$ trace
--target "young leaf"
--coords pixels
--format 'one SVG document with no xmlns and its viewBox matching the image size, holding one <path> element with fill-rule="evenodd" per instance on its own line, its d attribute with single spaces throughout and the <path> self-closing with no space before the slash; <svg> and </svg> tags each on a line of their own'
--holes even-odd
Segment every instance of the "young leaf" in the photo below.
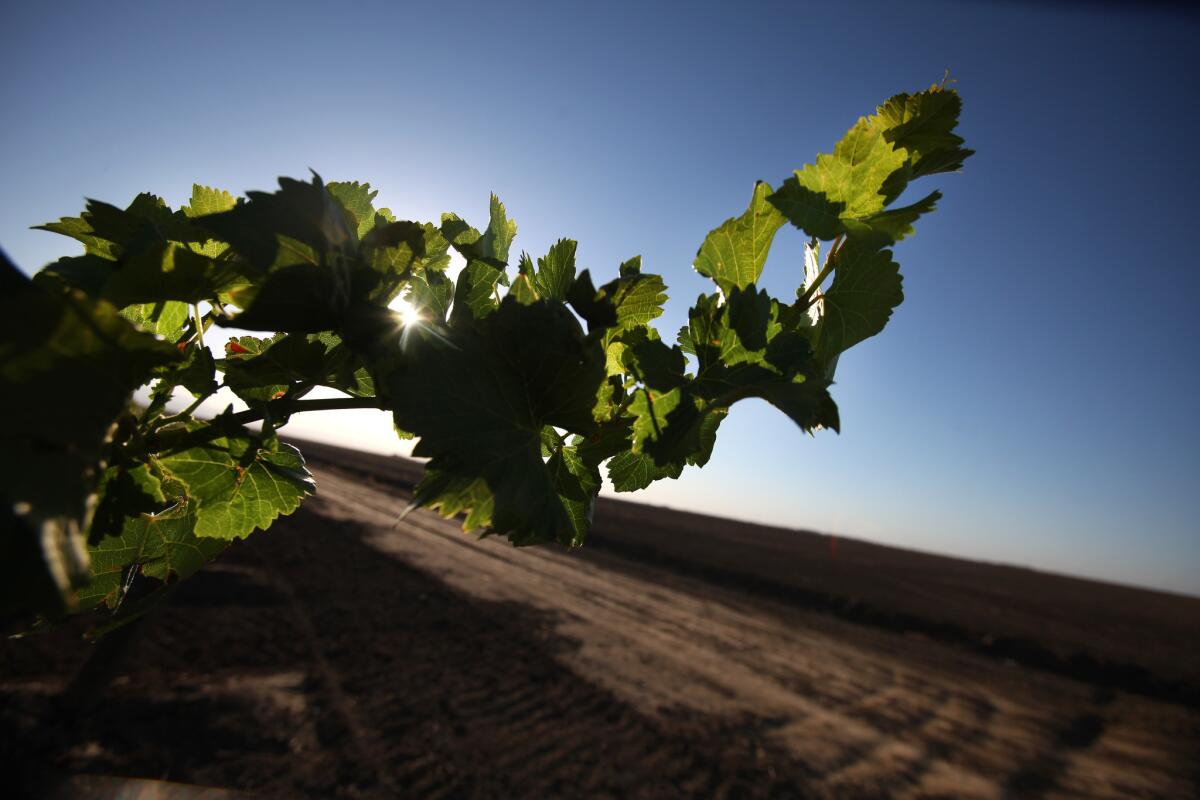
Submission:
<svg viewBox="0 0 1200 800">
<path fill-rule="evenodd" d="M 618 331 L 647 325 L 663 314 L 663 306 L 667 300 L 666 287 L 661 276 L 628 270 L 622 265 L 621 277 L 603 285 L 599 290 L 599 299 L 612 303 L 615 313 L 615 323 L 613 327 Z"/>
<path fill-rule="evenodd" d="M 795 226 L 820 239 L 832 239 L 847 232 L 844 220 L 860 220 L 882 211 L 891 198 L 886 195 L 885 183 L 904 168 L 908 154 L 884 139 L 883 131 L 869 119 L 863 117 L 835 147 L 833 154 L 820 154 L 814 164 L 807 165 L 785 181 L 779 191 L 769 199 Z"/>
<path fill-rule="evenodd" d="M 575 279 L 576 273 L 575 257 L 577 244 L 574 240 L 560 239 L 550 249 L 546 256 L 537 260 L 537 269 L 533 281 L 539 298 L 548 300 L 565 301 L 569 290 Z"/>
<path fill-rule="evenodd" d="M 192 218 L 225 212 L 233 209 L 237 205 L 237 201 L 229 192 L 193 183 L 192 195 L 189 204 L 184 206 L 180 209 L 187 217 Z"/>
<path fill-rule="evenodd" d="M 372 202 L 379 192 L 373 191 L 368 183 L 348 182 L 331 182 L 325 185 L 327 190 L 357 222 L 355 228 L 357 236 L 360 240 L 375 227 L 376 211 Z"/>
<path fill-rule="evenodd" d="M 885 129 L 884 136 L 897 147 L 905 149 L 910 156 L 912 178 L 935 173 L 960 170 L 964 160 L 975 152 L 961 147 L 965 140 L 952 132 L 957 125 L 961 107 L 961 99 L 956 91 L 935 85 L 923 92 L 914 94 L 902 93 L 892 97 L 877 109 L 877 117 L 880 125 Z"/>
<path fill-rule="evenodd" d="M 480 320 L 494 312 L 498 305 L 496 297 L 498 283 L 508 283 L 503 270 L 481 260 L 470 260 L 458 277 L 451 314 L 451 326 L 459 326 L 470 320 Z"/>
<path fill-rule="evenodd" d="M 143 330 L 160 336 L 169 341 L 179 340 L 188 321 L 190 313 L 190 305 L 180 301 L 168 300 L 149 303 L 131 305 L 122 309 L 121 314 Z"/>
<path fill-rule="evenodd" d="M 869 239 L 875 246 L 884 247 L 911 233 L 914 220 L 932 209 L 939 196 L 936 192 L 904 208 L 888 212 L 884 210 L 902 193 L 910 181 L 925 175 L 958 169 L 973 152 L 960 147 L 963 140 L 951 132 L 956 125 L 961 103 L 955 91 L 936 86 L 915 95 L 899 94 L 880 106 L 875 116 L 860 119 L 838 144 L 832 155 L 824 154 L 789 178 L 769 200 L 794 224 L 816 238 L 829 240 L 844 235 Z"/>
<path fill-rule="evenodd" d="M 739 217 L 730 219 L 709 233 L 696 256 L 694 267 L 701 274 L 711 278 L 727 293 L 734 288 L 743 288 L 758 281 L 766 261 L 775 234 L 787 219 L 768 200 L 773 191 L 769 184 L 759 181 L 755 186 L 748 209 Z"/>
<path fill-rule="evenodd" d="M 449 250 L 450 244 L 438 228 L 430 224 L 402 221 L 374 227 L 365 237 L 359 249 L 361 259 L 381 275 L 378 284 L 367 296 L 373 302 L 383 305 L 390 303 L 413 277 L 430 281 L 433 274 L 443 272 L 450 263 Z"/>
<path fill-rule="evenodd" d="M 489 225 L 487 229 L 477 241 L 478 250 L 483 257 L 504 263 L 508 261 L 509 249 L 517 231 L 517 226 L 516 222 L 507 218 L 505 208 L 496 195 L 491 193 L 489 205 Z"/>
<path fill-rule="evenodd" d="M 613 457 L 607 464 L 609 478 L 616 492 L 630 492 L 645 488 L 655 481 L 666 478 L 677 479 L 682 473 L 683 463 L 656 464 L 653 458 L 644 453 L 636 453 L 626 450 Z"/>
</svg>

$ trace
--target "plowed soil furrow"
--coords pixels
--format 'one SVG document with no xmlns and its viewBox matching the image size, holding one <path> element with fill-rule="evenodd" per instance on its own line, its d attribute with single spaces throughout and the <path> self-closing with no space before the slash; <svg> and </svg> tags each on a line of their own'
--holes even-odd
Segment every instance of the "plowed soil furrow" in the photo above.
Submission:
<svg viewBox="0 0 1200 800">
<path fill-rule="evenodd" d="M 331 493 L 326 513 L 335 516 L 353 508 L 357 518 L 375 515 L 380 526 L 370 543 L 413 562 L 465 592 L 514 600 L 554 613 L 559 631 L 582 642 L 580 648 L 561 657 L 575 672 L 609 688 L 640 708 L 651 710 L 680 706 L 713 715 L 772 715 L 778 722 L 768 737 L 837 786 L 872 785 L 881 778 L 867 774 L 888 764 L 902 782 L 953 781 L 984 796 L 1039 782 L 1042 790 L 1067 778 L 1070 766 L 1112 732 L 1105 723 L 1089 742 L 1063 742 L 1062 717 L 1104 719 L 1104 703 L 1096 704 L 1092 687 L 1041 675 L 1032 691 L 1023 685 L 1028 676 L 1006 675 L 1007 667 L 935 644 L 847 625 L 831 636 L 826 618 L 817 627 L 804 624 L 813 616 L 752 601 L 676 575 L 658 573 L 648 588 L 645 567 L 614 568 L 608 554 L 589 554 L 585 560 L 556 550 L 515 551 L 501 542 L 464 537 L 454 522 L 416 516 L 392 528 L 403 501 L 359 491 L 348 480 Z M 1150 719 L 1160 712 L 1190 717 L 1194 737 L 1196 717 L 1167 705 L 1131 698 Z M 1117 775 L 1106 785 L 1099 762 L 1086 785 L 1092 795 L 1117 787 Z M 1176 786 L 1186 786 L 1190 776 L 1182 760 L 1174 766 Z M 337 474 L 324 476 L 327 484 L 343 480 Z M 895 743 L 904 742 L 910 752 L 897 752 Z M 1138 726 L 1141 720 L 1110 723 Z"/>
<path fill-rule="evenodd" d="M 0 685 L 0 767 L 32 798 L 61 774 L 81 772 L 156 777 L 243 789 L 267 798 L 842 797 L 1185 797 L 1197 795 L 1200 719 L 1195 709 L 1078 682 L 927 640 L 850 622 L 608 550 L 513 549 L 502 541 L 466 536 L 455 523 L 419 511 L 396 523 L 406 499 L 342 469 L 316 467 L 321 493 L 295 515 L 230 552 L 182 588 L 171 605 L 146 623 L 93 711 L 65 717 L 54 701 L 83 657 L 66 635 L 0 646 L 6 670 Z"/>
</svg>

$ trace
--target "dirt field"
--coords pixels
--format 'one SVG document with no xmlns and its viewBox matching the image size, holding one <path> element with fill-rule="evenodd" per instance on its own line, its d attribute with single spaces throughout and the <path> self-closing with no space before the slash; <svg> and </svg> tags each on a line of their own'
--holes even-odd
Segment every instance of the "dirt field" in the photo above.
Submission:
<svg viewBox="0 0 1200 800">
<path fill-rule="evenodd" d="M 741 561 L 727 554 L 731 529 L 711 520 L 608 504 L 598 516 L 596 545 L 570 554 L 557 549 L 514 550 L 504 542 L 463 536 L 455 523 L 417 512 L 395 525 L 410 467 L 396 461 L 382 483 L 318 462 L 319 495 L 269 533 L 242 543 L 180 590 L 172 604 L 140 628 L 94 711 L 71 715 L 55 702 L 87 653 L 71 631 L 0 645 L 0 767 L 32 797 L 64 775 L 82 773 L 152 777 L 246 790 L 263 797 L 1195 797 L 1200 795 L 1200 723 L 1195 678 L 1200 665 L 1200 601 L 896 551 L 844 541 L 833 556 L 826 538 L 800 534 L 788 551 L 776 530 L 744 525 Z"/>
</svg>

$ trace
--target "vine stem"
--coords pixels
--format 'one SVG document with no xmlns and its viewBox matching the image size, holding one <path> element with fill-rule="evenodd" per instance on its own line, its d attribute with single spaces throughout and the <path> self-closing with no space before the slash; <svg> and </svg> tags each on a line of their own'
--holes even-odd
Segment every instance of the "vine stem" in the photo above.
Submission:
<svg viewBox="0 0 1200 800">
<path fill-rule="evenodd" d="M 209 395 L 204 395 L 195 399 L 189 406 L 177 414 L 172 416 L 170 419 L 172 421 L 186 417 L 190 417 L 192 414 L 211 394 Z"/>
<path fill-rule="evenodd" d="M 245 424 L 263 420 L 270 415 L 299 413 L 309 411 L 360 409 L 384 409 L 385 407 L 380 399 L 375 397 L 339 397 L 341 398 L 295 399 L 285 398 L 268 403 L 265 407 L 258 409 L 250 409 L 236 413 L 225 419 L 238 424 Z"/>
<path fill-rule="evenodd" d="M 840 235 L 834 242 L 832 246 L 821 271 L 799 299 L 797 305 L 802 309 L 806 309 L 815 300 L 813 296 L 824 281 L 834 269 L 836 256 L 844 240 Z"/>
<path fill-rule="evenodd" d="M 308 400 L 282 398 L 271 402 L 260 408 L 247 410 L 230 415 L 219 415 L 210 421 L 217 423 L 231 423 L 237 425 L 244 425 L 273 417 L 309 411 L 358 409 L 363 408 L 384 410 L 385 406 L 379 398 L 340 397 Z M 182 436 L 169 436 L 169 442 L 163 441 L 164 431 L 157 430 L 146 439 L 145 453 L 150 454 L 164 450 L 190 447 L 224 435 L 227 429 L 224 424 L 219 424 L 188 432 Z M 176 416 L 168 421 L 178 421 Z"/>
<path fill-rule="evenodd" d="M 192 304 L 193 317 L 196 328 L 198 342 L 200 347 L 205 347 L 203 335 L 205 328 L 205 324 L 201 314 L 198 304 Z"/>
</svg>

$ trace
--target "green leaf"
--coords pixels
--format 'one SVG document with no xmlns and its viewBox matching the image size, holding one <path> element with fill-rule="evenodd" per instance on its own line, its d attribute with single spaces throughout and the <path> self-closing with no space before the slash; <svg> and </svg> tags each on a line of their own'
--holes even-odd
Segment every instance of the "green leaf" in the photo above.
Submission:
<svg viewBox="0 0 1200 800">
<path fill-rule="evenodd" d="M 850 239 L 836 254 L 836 269 L 833 282 L 820 301 L 821 317 L 815 332 L 814 347 L 818 360 L 829 369 L 838 355 L 863 340 L 879 333 L 886 325 L 894 308 L 903 301 L 902 280 L 890 250 L 871 250 Z"/>
<path fill-rule="evenodd" d="M 0 604 L 8 610 L 46 610 L 71 604 L 71 590 L 87 577 L 83 532 L 90 498 L 99 480 L 99 465 L 113 422 L 125 411 L 133 389 L 145 382 L 156 368 L 176 361 L 180 356 L 173 346 L 139 330 L 107 302 L 94 300 L 77 290 L 51 292 L 29 280 L 0 253 L 0 419 L 0 506 L 6 509 L 8 535 L 0 568 L 0 585 L 27 588 L 27 597 L 0 592 Z"/>
<path fill-rule="evenodd" d="M 913 233 L 916 220 L 921 216 L 934 210 L 937 202 L 942 196 L 940 192 L 935 191 L 920 200 L 904 207 L 882 211 L 860 220 L 843 220 L 847 234 L 852 238 L 875 249 L 886 247 L 905 238 Z"/>
<path fill-rule="evenodd" d="M 363 364 L 335 334 L 292 334 L 264 339 L 245 337 L 230 340 L 225 349 L 226 356 L 220 365 L 225 377 L 225 383 L 242 399 L 253 406 L 275 399 L 291 388 L 306 389 L 316 385 L 328 386 L 356 395 L 370 394 L 369 385 L 370 379 Z"/>
<path fill-rule="evenodd" d="M 819 154 L 816 163 L 797 171 L 769 200 L 795 225 L 816 238 L 828 240 L 844 234 L 867 239 L 882 248 L 910 234 L 916 217 L 931 210 L 939 196 L 935 193 L 905 208 L 885 213 L 885 207 L 899 197 L 910 181 L 928 174 L 959 169 L 972 151 L 961 148 L 962 138 L 952 133 L 962 104 L 955 91 L 936 86 L 917 95 L 899 94 L 882 105 L 872 117 L 860 119 L 835 148 L 833 155 Z"/>
<path fill-rule="evenodd" d="M 511 243 L 517 232 L 517 223 L 507 218 L 505 208 L 496 195 L 490 194 L 490 215 L 488 228 L 477 241 L 478 250 L 484 257 L 507 263 Z"/>
<path fill-rule="evenodd" d="M 729 219 L 708 234 L 695 259 L 694 266 L 699 273 L 711 278 L 727 293 L 733 288 L 743 288 L 758 281 L 766 261 L 775 234 L 787 219 L 768 200 L 773 188 L 761 180 L 755 186 L 749 207 L 742 216 Z"/>
<path fill-rule="evenodd" d="M 181 210 L 187 217 L 191 218 L 220 213 L 231 210 L 237 205 L 237 200 L 229 192 L 196 184 L 193 185 L 192 193 L 189 205 L 182 206 Z"/>
<path fill-rule="evenodd" d="M 550 476 L 551 483 L 559 498 L 573 532 L 571 539 L 563 544 L 574 547 L 582 545 L 593 520 L 595 499 L 602 484 L 598 468 L 585 462 L 574 447 L 560 447 L 548 460 L 545 467 Z M 543 540 L 539 535 L 535 534 L 527 539 L 519 538 L 512 539 L 514 544 L 535 544 Z"/>
<path fill-rule="evenodd" d="M 666 288 L 661 276 L 629 270 L 622 264 L 622 277 L 605 284 L 599 290 L 599 299 L 611 302 L 615 311 L 615 329 L 620 330 L 628 330 L 636 327 L 647 326 L 655 319 L 662 315 L 664 305 L 667 299 Z"/>
<path fill-rule="evenodd" d="M 737 398 L 727 398 L 723 403 L 706 400 L 688 387 L 681 387 L 664 394 L 644 389 L 636 391 L 627 411 L 632 415 L 632 454 L 649 457 L 657 470 L 669 477 L 679 474 L 685 464 L 702 466 L 710 457 L 715 441 L 716 430 L 727 414 L 728 408 Z"/>
<path fill-rule="evenodd" d="M 460 273 L 457 281 L 451 317 L 451 324 L 457 326 L 468 320 L 481 320 L 495 311 L 499 303 L 497 296 L 497 285 L 506 281 L 504 271 L 487 263 L 472 259 Z"/>
<path fill-rule="evenodd" d="M 744 292 L 736 291 L 730 295 L 730 302 L 722 305 L 717 295 L 700 296 L 689 314 L 689 331 L 684 339 L 698 359 L 698 378 L 702 381 L 718 374 L 725 374 L 741 365 L 760 364 L 764 361 L 769 343 L 782 328 L 777 321 L 778 305 L 752 286 Z"/>
<path fill-rule="evenodd" d="M 576 280 L 575 254 L 577 242 L 567 239 L 561 239 L 550 248 L 547 256 L 537 259 L 537 267 L 535 271 L 529 256 L 523 252 L 520 258 L 518 276 L 513 282 L 512 293 L 519 303 L 528 304 L 540 300 L 567 301 Z"/>
<path fill-rule="evenodd" d="M 11 270 L 20 281 L 0 298 L 0 439 L 6 456 L 0 463 L 4 495 L 12 502 L 24 501 L 51 514 L 83 519 L 83 507 L 95 476 L 88 478 L 113 420 L 124 411 L 132 391 L 148 380 L 156 368 L 177 362 L 180 356 L 175 347 L 135 328 L 109 303 L 91 300 L 78 291 L 54 295 L 35 286 L 0 255 L 0 271 Z M 79 402 L 81 390 L 88 402 Z"/>
<path fill-rule="evenodd" d="M 559 537 L 558 541 L 565 546 L 581 546 L 592 521 L 595 499 L 600 487 L 600 476 L 595 466 L 584 462 L 574 447 L 564 447 L 559 440 L 558 445 L 548 457 L 545 468 L 552 486 L 557 493 L 570 528 L 574 533 L 572 538 Z M 416 489 L 416 497 L 430 497 L 425 506 L 447 517 L 465 514 L 463 529 L 469 531 L 491 525 L 495 506 L 495 498 L 484 479 L 451 476 L 431 468 Z M 548 540 L 527 529 L 507 531 L 510 542 L 517 546 L 538 544 Z"/>
<path fill-rule="evenodd" d="M 822 428 L 838 431 L 841 425 L 837 407 L 828 391 L 829 381 L 818 378 L 785 380 L 764 377 L 757 382 L 747 382 L 744 395 L 762 398 L 780 410 L 801 428 L 809 432 Z"/>
<path fill-rule="evenodd" d="M 663 393 L 650 389 L 642 389 L 634 393 L 627 410 L 632 417 L 632 453 L 643 453 L 647 442 L 659 444 L 658 452 L 666 452 L 665 442 L 673 441 L 671 437 L 689 428 L 699 417 L 699 412 L 693 396 L 685 388 L 677 387 Z"/>
<path fill-rule="evenodd" d="M 686 362 L 682 348 L 668 346 L 649 329 L 635 328 L 620 334 L 609 347 L 609 354 L 615 353 L 619 359 L 622 373 L 631 375 L 641 384 L 662 392 L 684 385 L 687 379 L 685 375 Z"/>
<path fill-rule="evenodd" d="M 121 314 L 144 331 L 158 335 L 169 341 L 178 341 L 189 319 L 190 309 L 189 304 L 179 301 L 167 300 L 156 302 L 130 305 L 122 309 Z"/>
<path fill-rule="evenodd" d="M 211 352 L 194 341 L 184 349 L 184 361 L 167 367 L 160 367 L 153 375 L 175 386 L 181 385 L 196 397 L 206 397 L 215 393 L 218 389 L 215 377 L 215 363 Z"/>
<path fill-rule="evenodd" d="M 375 227 L 376 211 L 372 202 L 379 192 L 373 191 L 368 183 L 348 182 L 331 182 L 326 185 L 327 191 L 333 196 L 354 219 L 357 236 L 360 240 Z"/>
<path fill-rule="evenodd" d="M 115 260 L 116 256 L 113 243 L 96 234 L 88 219 L 86 211 L 83 217 L 63 217 L 59 221 L 33 227 L 37 229 L 57 233 L 75 239 L 83 244 L 85 249 L 85 254 L 108 260 Z"/>
<path fill-rule="evenodd" d="M 184 213 L 173 213 L 160 198 L 142 193 L 125 209 L 90 200 L 82 218 L 66 219 L 42 228 L 66 234 L 83 241 L 89 257 L 116 263 L 104 269 L 86 259 L 65 261 L 51 272 L 71 285 L 83 288 L 94 296 L 102 296 L 119 306 L 175 300 L 191 303 L 214 297 L 243 279 L 232 265 L 214 263 L 212 259 L 224 249 L 223 245 L 205 243 L 210 236 L 192 223 Z"/>
<path fill-rule="evenodd" d="M 232 299 L 246 310 L 229 321 L 220 320 L 219 324 L 248 330 L 281 331 L 289 333 L 315 333 L 338 330 L 360 305 L 380 284 L 380 275 L 368 267 L 352 262 L 339 262 L 330 266 L 314 264 L 296 264 L 274 269 L 261 284 L 234 295 Z"/>
<path fill-rule="evenodd" d="M 453 301 L 455 285 L 443 272 L 430 272 L 422 276 L 415 277 L 410 280 L 407 298 L 424 320 L 444 324 Z"/>
<path fill-rule="evenodd" d="M 836 429 L 838 425 L 836 407 L 828 393 L 829 380 L 813 357 L 807 337 L 797 330 L 785 330 L 778 321 L 779 307 L 773 300 L 767 309 L 758 300 L 744 305 L 737 329 L 731 322 L 731 303 L 719 305 L 715 296 L 701 296 L 690 313 L 690 323 L 685 338 L 694 349 L 697 360 L 697 377 L 690 387 L 703 413 L 696 417 L 689 415 L 679 421 L 695 427 L 695 437 L 707 422 L 704 413 L 719 411 L 742 399 L 756 396 L 773 404 L 807 431 L 822 427 Z M 748 347 L 740 332 L 748 329 L 765 330 L 765 346 L 761 348 Z M 671 458 L 678 458 L 675 450 L 651 450 L 659 464 L 663 461 L 662 452 L 672 453 Z M 692 434 L 685 429 L 671 434 L 684 443 Z M 753 298 L 754 292 L 748 290 L 743 296 Z"/>
<path fill-rule="evenodd" d="M 413 455 L 431 457 L 429 468 L 443 477 L 418 492 L 414 501 L 421 505 L 438 505 L 440 492 L 483 478 L 494 498 L 492 526 L 515 542 L 556 541 L 567 545 L 578 540 L 578 516 L 559 493 L 563 476 L 550 472 L 541 455 L 542 430 L 549 425 L 580 434 L 595 427 L 592 414 L 598 388 L 605 378 L 603 354 L 598 344 L 585 338 L 573 316 L 560 304 L 543 301 L 525 305 L 508 296 L 495 312 L 471 326 L 443 331 L 415 332 L 406 360 L 390 378 L 395 426 L 421 437 Z"/>
<path fill-rule="evenodd" d="M 435 469 L 428 469 L 413 493 L 416 497 L 425 498 L 423 505 L 445 517 L 452 517 L 464 514 L 462 529 L 469 532 L 490 525 L 494 506 L 494 499 L 486 481 L 482 479 L 444 474 Z"/>
<path fill-rule="evenodd" d="M 569 290 L 575 279 L 576 273 L 575 257 L 577 244 L 574 240 L 560 239 L 550 249 L 546 256 L 537 260 L 537 269 L 533 281 L 538 297 L 547 300 L 565 301 Z"/>
<path fill-rule="evenodd" d="M 334 254 L 349 256 L 357 243 L 357 221 L 327 190 L 320 177 L 315 175 L 311 183 L 280 177 L 280 190 L 273 193 L 247 192 L 248 201 L 224 212 L 196 218 L 193 222 L 229 244 L 250 265 L 262 273 L 274 267 L 302 263 L 326 263 Z"/>
<path fill-rule="evenodd" d="M 744 289 L 735 288 L 729 293 L 726 312 L 729 326 L 736 335 L 739 346 L 747 351 L 757 351 L 765 348 L 772 319 L 772 297 L 764 290 L 757 290 L 752 284 Z"/>
<path fill-rule="evenodd" d="M 224 374 L 224 383 L 241 399 L 251 405 L 269 401 L 283 394 L 294 381 L 298 381 L 302 375 L 308 375 L 306 371 L 296 372 L 289 363 L 279 364 L 272 358 L 259 359 L 271 346 L 285 338 L 286 334 L 277 334 L 268 338 L 260 338 L 251 336 L 231 337 L 225 345 L 225 358 L 218 363 L 218 367 Z"/>
<path fill-rule="evenodd" d="M 361 258 L 381 275 L 379 285 L 368 295 L 371 301 L 386 305 L 400 293 L 408 281 L 414 277 L 429 280 L 430 275 L 444 271 L 450 263 L 449 251 L 450 243 L 434 225 L 403 221 L 374 227 L 365 237 L 360 248 Z"/>
<path fill-rule="evenodd" d="M 127 254 L 142 249 L 151 243 L 164 243 L 170 235 L 180 241 L 189 241 L 200 238 L 200 232 L 192 229 L 183 221 L 177 220 L 161 198 L 148 194 L 139 194 L 125 210 L 96 200 L 89 200 L 81 217 L 62 218 L 59 222 L 34 227 L 74 238 L 84 244 L 86 254 L 114 261 Z"/>
<path fill-rule="evenodd" d="M 195 535 L 196 515 L 183 503 L 156 514 L 140 514 L 126 518 L 118 534 L 103 538 L 89 549 L 91 564 L 91 581 L 79 594 L 80 610 L 103 604 L 114 611 L 122 602 L 132 569 L 163 582 L 185 580 L 227 548 L 230 541 L 213 538 L 202 538 Z"/>
<path fill-rule="evenodd" d="M 573 310 L 587 323 L 589 332 L 606 330 L 617 324 L 617 308 L 605 292 L 596 290 L 588 270 L 584 270 L 576 277 L 568 291 L 566 300 Z"/>
<path fill-rule="evenodd" d="M 180 243 L 163 241 L 149 244 L 133 253 L 122 256 L 104 288 L 104 296 L 120 307 L 136 304 L 154 303 L 166 300 L 194 303 L 214 298 L 219 294 L 237 284 L 240 279 L 233 270 L 218 266 L 211 258 Z"/>
<path fill-rule="evenodd" d="M 669 463 L 659 466 L 647 453 L 636 453 L 627 450 L 615 455 L 607 464 L 609 478 L 616 492 L 630 492 L 645 488 L 654 482 L 665 478 L 676 479 L 681 475 L 684 467 L 683 463 Z"/>
<path fill-rule="evenodd" d="M 89 541 L 94 543 L 106 536 L 119 535 L 126 519 L 139 514 L 157 512 L 167 503 L 161 480 L 145 463 L 118 463 L 106 469 L 97 492 L 98 501 L 88 533 Z"/>
<path fill-rule="evenodd" d="M 238 200 L 227 191 L 194 184 L 190 202 L 179 210 L 188 218 L 200 217 L 232 210 L 237 206 Z M 209 239 L 203 243 L 190 243 L 189 247 L 196 252 L 214 259 L 223 254 L 230 247 L 227 243 L 214 239 Z"/>
<path fill-rule="evenodd" d="M 536 283 L 536 271 L 528 254 L 522 253 L 518 262 L 518 273 L 512 282 L 509 294 L 515 300 L 525 306 L 536 302 L 541 298 Z"/>
<path fill-rule="evenodd" d="M 261 441 L 246 433 L 229 432 L 224 435 L 157 459 L 156 464 L 167 478 L 177 481 L 185 487 L 188 498 L 194 502 L 196 521 L 194 532 L 197 537 L 229 540 L 245 537 L 258 528 L 265 529 L 281 514 L 291 514 L 315 488 L 298 450 L 273 438 Z M 193 423 L 188 429 L 193 432 L 201 430 L 205 423 Z"/>
<path fill-rule="evenodd" d="M 965 140 L 952 132 L 956 126 L 961 109 L 961 98 L 955 90 L 935 85 L 923 92 L 913 94 L 901 93 L 891 98 L 878 108 L 877 117 L 886 139 L 909 153 L 912 178 L 935 173 L 960 170 L 963 161 L 975 152 L 961 147 Z"/>
<path fill-rule="evenodd" d="M 477 244 L 482 237 L 482 234 L 457 215 L 452 213 L 443 213 L 441 219 L 440 231 L 445 239 L 465 258 L 469 261 L 473 257 L 483 257 Z"/>
<path fill-rule="evenodd" d="M 493 194 L 491 206 L 491 217 L 487 234 L 482 235 L 455 214 L 442 214 L 441 231 L 443 236 L 467 262 L 457 280 L 450 322 L 454 326 L 464 325 L 492 314 L 499 304 L 497 285 L 508 285 L 508 280 L 505 271 L 509 249 L 516 230 L 515 223 L 507 220 L 503 206 Z"/>
<path fill-rule="evenodd" d="M 779 191 L 769 199 L 793 224 L 819 239 L 832 239 L 846 232 L 844 220 L 859 220 L 880 212 L 891 198 L 887 196 L 885 185 L 893 175 L 903 170 L 907 159 L 906 150 L 894 148 L 883 136 L 883 131 L 867 118 L 861 118 L 836 146 L 832 155 L 820 154 L 814 164 L 807 165 L 785 181 Z"/>
<path fill-rule="evenodd" d="M 82 256 L 64 257 L 46 266 L 33 276 L 33 282 L 51 293 L 60 293 L 66 290 L 77 289 L 94 299 L 100 298 L 116 266 L 112 260 L 91 254 L 86 254 Z"/>
</svg>

